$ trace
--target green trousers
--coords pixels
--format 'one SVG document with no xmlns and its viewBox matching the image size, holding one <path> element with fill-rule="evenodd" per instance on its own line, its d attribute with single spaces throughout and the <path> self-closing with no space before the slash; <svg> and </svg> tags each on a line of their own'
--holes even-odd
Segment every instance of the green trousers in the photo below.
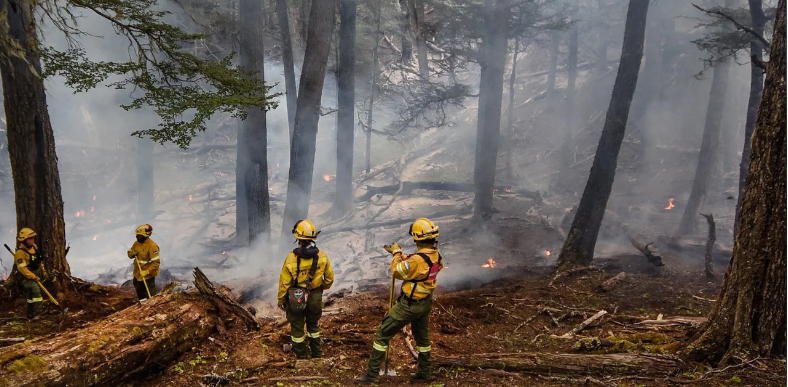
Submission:
<svg viewBox="0 0 788 387">
<path fill-rule="evenodd" d="M 148 299 L 148 291 L 150 291 L 150 295 L 151 297 L 156 294 L 155 277 L 151 277 L 144 281 L 139 281 L 134 277 L 132 282 L 136 292 L 137 297 L 141 301 Z M 147 283 L 147 289 L 145 288 Z"/>
<path fill-rule="evenodd" d="M 298 359 L 304 359 L 308 358 L 306 339 L 308 337 L 309 344 L 312 358 L 318 358 L 322 357 L 322 350 L 320 334 L 319 321 L 322 316 L 322 289 L 314 289 L 310 291 L 305 309 L 299 312 L 293 312 L 288 307 L 287 314 L 287 320 L 291 325 L 291 340 L 293 344 L 293 349 Z M 306 333 L 303 327 L 306 325 Z"/>
<path fill-rule="evenodd" d="M 26 301 L 26 316 L 29 320 L 40 314 L 43 308 L 43 303 L 42 292 L 38 284 L 34 281 L 20 275 L 19 278 Z M 42 277 L 42 271 L 40 268 L 36 270 L 31 270 L 34 274 L 40 278 Z"/>
<path fill-rule="evenodd" d="M 432 296 L 418 301 L 408 301 L 400 297 L 389 313 L 384 318 L 375 335 L 373 346 L 373 351 L 368 364 L 367 373 L 370 377 L 377 377 L 380 370 L 381 364 L 385 357 L 385 353 L 388 349 L 389 341 L 406 326 L 410 323 L 412 332 L 416 341 L 416 348 L 418 352 L 418 376 L 429 376 L 431 371 L 430 362 L 431 343 L 429 336 L 429 317 L 432 306 Z"/>
</svg>

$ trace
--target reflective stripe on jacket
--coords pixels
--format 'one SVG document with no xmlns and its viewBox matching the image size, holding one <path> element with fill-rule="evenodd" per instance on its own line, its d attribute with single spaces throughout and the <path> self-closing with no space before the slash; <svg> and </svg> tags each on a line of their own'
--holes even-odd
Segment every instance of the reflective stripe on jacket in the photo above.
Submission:
<svg viewBox="0 0 788 387">
<path fill-rule="evenodd" d="M 439 256 L 438 249 L 433 247 L 419 249 L 417 253 L 406 257 L 401 253 L 395 254 L 391 266 L 393 276 L 397 279 L 404 281 L 401 288 L 402 294 L 414 300 L 419 300 L 430 296 L 437 286 L 437 271 L 430 272 L 430 265 L 426 263 L 423 257 L 416 254 L 421 253 L 426 254 L 430 259 L 434 266 L 439 265 L 440 270 L 444 268 L 442 262 L 439 263 Z M 414 280 L 420 282 L 409 282 Z"/>
<path fill-rule="evenodd" d="M 136 261 L 133 264 L 133 272 L 134 278 L 141 281 L 159 276 L 160 260 L 160 250 L 158 245 L 149 238 L 148 238 L 142 243 L 135 241 L 131 248 L 127 253 L 130 259 L 135 259 L 139 262 L 138 266 Z M 148 272 L 144 279 L 140 272 L 140 267 L 144 270 Z"/>
</svg>

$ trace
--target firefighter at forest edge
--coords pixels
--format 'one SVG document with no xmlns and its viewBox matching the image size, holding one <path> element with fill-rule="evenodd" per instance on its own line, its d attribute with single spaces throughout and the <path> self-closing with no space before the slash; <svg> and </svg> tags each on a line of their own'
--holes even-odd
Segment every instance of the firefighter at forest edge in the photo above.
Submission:
<svg viewBox="0 0 788 387">
<path fill-rule="evenodd" d="M 150 237 L 152 234 L 152 226 L 149 224 L 142 224 L 135 230 L 136 240 L 127 253 L 128 257 L 135 260 L 133 271 L 133 284 L 138 298 L 141 302 L 146 300 L 156 294 L 155 279 L 159 274 L 160 262 L 160 251 L 159 247 Z"/>
<path fill-rule="evenodd" d="M 278 294 L 278 307 L 286 312 L 287 319 L 291 326 L 291 335 L 292 347 L 298 359 L 304 359 L 308 358 L 307 346 L 305 342 L 307 336 L 312 358 L 321 358 L 322 354 L 319 321 L 322 315 L 322 293 L 333 285 L 334 273 L 326 253 L 318 249 L 315 242 L 319 233 L 313 223 L 308 220 L 299 220 L 293 227 L 292 232 L 299 246 L 287 255 L 280 276 Z M 303 328 L 306 323 L 306 334 Z"/>
<path fill-rule="evenodd" d="M 426 218 L 419 218 L 410 226 L 409 234 L 414 238 L 418 251 L 406 257 L 397 243 L 384 247 L 386 251 L 392 254 L 391 271 L 395 279 L 402 280 L 401 294 L 392 308 L 384 318 L 375 335 L 372 352 L 365 375 L 355 379 L 356 384 L 373 384 L 378 382 L 380 366 L 385 357 L 389 341 L 409 323 L 417 345 L 418 357 L 418 371 L 410 375 L 412 381 L 416 382 L 431 380 L 430 360 L 431 346 L 428 329 L 430 312 L 432 307 L 432 295 L 437 285 L 437 274 L 443 267 L 442 258 L 438 251 L 439 227 Z"/>
<path fill-rule="evenodd" d="M 37 320 L 42 310 L 42 306 L 43 300 L 39 283 L 43 281 L 47 278 L 47 273 L 43 263 L 43 258 L 38 252 L 38 248 L 35 242 L 36 232 L 29 228 L 22 228 L 19 232 L 17 238 L 17 247 L 14 255 L 15 259 L 15 265 L 17 269 L 17 279 L 20 283 L 27 302 L 26 313 L 26 317 L 31 320 Z"/>
</svg>

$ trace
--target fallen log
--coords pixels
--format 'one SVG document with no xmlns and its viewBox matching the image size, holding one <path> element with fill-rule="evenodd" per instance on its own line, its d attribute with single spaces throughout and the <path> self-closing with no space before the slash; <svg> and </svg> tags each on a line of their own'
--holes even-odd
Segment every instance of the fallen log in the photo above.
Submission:
<svg viewBox="0 0 788 387">
<path fill-rule="evenodd" d="M 17 338 L 0 338 L 0 347 L 6 346 L 18 343 L 21 343 L 25 341 L 25 337 L 21 337 Z"/>
<path fill-rule="evenodd" d="M 608 292 L 614 289 L 617 284 L 626 277 L 626 272 L 622 272 L 617 275 L 607 280 L 600 285 L 600 289 L 605 292 Z"/>
<path fill-rule="evenodd" d="M 363 225 L 341 227 L 332 229 L 330 228 L 322 230 L 321 233 L 324 236 L 328 234 L 334 233 L 372 229 L 381 227 L 398 226 L 404 224 L 413 222 L 413 218 L 405 218 L 403 219 L 397 219 L 389 221 L 375 222 Z M 472 206 L 466 206 L 459 209 L 455 208 L 443 211 L 439 211 L 425 216 L 431 219 L 436 219 L 441 217 L 454 215 L 459 216 L 468 214 L 472 212 Z"/>
<path fill-rule="evenodd" d="M 627 232 L 626 234 L 628 239 L 632 245 L 634 247 L 644 255 L 649 263 L 657 267 L 665 266 L 661 259 L 664 259 L 657 252 L 650 247 L 654 243 L 652 242 L 647 243 L 640 239 Z"/>
<path fill-rule="evenodd" d="M 645 354 L 614 354 L 592 355 L 536 353 L 493 353 L 451 357 L 433 355 L 434 364 L 446 367 L 462 367 L 468 369 L 496 369 L 511 372 L 520 372 L 540 374 L 583 375 L 635 375 L 666 376 L 675 373 L 682 364 L 682 360 L 674 356 Z"/>
<path fill-rule="evenodd" d="M 83 387 L 113 385 L 138 375 L 153 371 L 167 364 L 208 337 L 221 322 L 214 313 L 208 312 L 216 308 L 212 303 L 223 302 L 220 295 L 192 292 L 158 295 L 141 304 L 137 304 L 79 329 L 7 347 L 0 354 L 0 384 L 11 386 L 79 386 Z"/>
<path fill-rule="evenodd" d="M 439 182 L 435 181 L 421 182 L 405 181 L 400 184 L 396 184 L 377 187 L 369 186 L 366 187 L 367 192 L 358 198 L 359 201 L 368 201 L 377 194 L 393 194 L 399 191 L 401 195 L 409 194 L 414 190 L 418 189 L 447 191 L 460 192 L 475 192 L 475 185 L 471 183 Z M 494 186 L 494 193 L 511 193 L 523 196 L 528 197 L 540 203 L 542 202 L 541 194 L 537 191 L 531 191 L 523 189 L 516 189 L 506 186 Z"/>
<path fill-rule="evenodd" d="M 211 282 L 206 277 L 199 268 L 195 268 L 193 272 L 194 278 L 194 284 L 201 293 L 209 296 L 208 300 L 220 311 L 220 315 L 225 316 L 237 316 L 245 323 L 248 329 L 255 330 L 260 330 L 260 325 L 257 319 L 246 309 L 236 302 L 228 289 L 222 286 L 216 286 Z"/>
</svg>

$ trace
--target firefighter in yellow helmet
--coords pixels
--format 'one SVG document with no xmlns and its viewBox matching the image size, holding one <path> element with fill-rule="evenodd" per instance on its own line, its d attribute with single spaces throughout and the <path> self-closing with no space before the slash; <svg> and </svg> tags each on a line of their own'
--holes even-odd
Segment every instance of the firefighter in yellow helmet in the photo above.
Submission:
<svg viewBox="0 0 788 387">
<path fill-rule="evenodd" d="M 136 240 L 128 251 L 127 254 L 130 259 L 134 259 L 133 280 L 132 282 L 135 288 L 138 299 L 142 302 L 156 294 L 155 279 L 159 274 L 160 262 L 160 250 L 158 245 L 150 238 L 153 229 L 150 224 L 142 224 L 135 230 Z"/>
<path fill-rule="evenodd" d="M 358 384 L 374 384 L 378 382 L 380 366 L 385 357 L 389 341 L 409 323 L 416 342 L 418 354 L 418 371 L 410 375 L 412 382 L 431 381 L 431 369 L 430 362 L 431 344 L 428 331 L 430 314 L 432 306 L 432 295 L 437 285 L 437 274 L 443 267 L 442 258 L 438 251 L 439 227 L 426 218 L 419 218 L 411 225 L 409 233 L 413 238 L 418 249 L 415 254 L 405 256 L 397 243 L 384 247 L 386 251 L 392 254 L 391 271 L 394 278 L 403 281 L 400 297 L 383 320 L 375 334 L 372 353 L 369 360 L 366 373 L 354 380 Z"/>
<path fill-rule="evenodd" d="M 38 251 L 38 247 L 35 243 L 36 232 L 29 228 L 23 228 L 18 232 L 16 251 L 14 255 L 17 272 L 16 280 L 20 283 L 27 302 L 26 313 L 26 317 L 31 320 L 37 320 L 42 310 L 42 306 L 43 300 L 39 283 L 47 278 L 47 273 L 43 263 L 43 258 Z"/>
<path fill-rule="evenodd" d="M 322 358 L 322 350 L 320 334 L 319 321 L 322 315 L 322 293 L 333 285 L 334 273 L 327 255 L 324 251 L 318 249 L 315 242 L 319 233 L 313 223 L 308 220 L 299 220 L 294 226 L 292 232 L 298 243 L 298 247 L 287 255 L 279 278 L 278 303 L 279 308 L 286 311 L 287 319 L 291 326 L 291 335 L 292 347 L 298 359 L 305 359 L 309 357 L 305 340 L 307 336 L 312 358 Z M 306 323 L 306 334 L 303 328 Z"/>
</svg>

